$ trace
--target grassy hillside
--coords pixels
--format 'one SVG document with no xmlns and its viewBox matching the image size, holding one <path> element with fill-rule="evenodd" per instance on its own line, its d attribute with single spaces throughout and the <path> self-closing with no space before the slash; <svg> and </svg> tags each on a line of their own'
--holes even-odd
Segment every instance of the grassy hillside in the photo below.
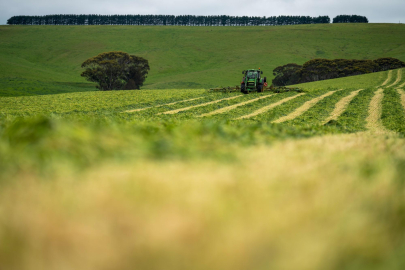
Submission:
<svg viewBox="0 0 405 270">
<path fill-rule="evenodd" d="M 300 64 L 314 58 L 342 58 L 373 59 L 381 57 L 394 57 L 405 61 L 405 26 L 393 24 L 332 24 L 328 25 L 309 25 L 270 27 L 157 27 L 113 26 L 0 26 L 0 96 L 6 96 L 73 92 L 93 90 L 93 86 L 80 77 L 81 70 L 80 64 L 88 58 L 102 52 L 119 50 L 144 57 L 150 61 L 151 71 L 143 89 L 198 88 L 205 88 L 238 84 L 241 78 L 241 71 L 247 68 L 261 68 L 268 78 L 272 78 L 272 70 L 277 66 L 292 62 Z"/>
</svg>

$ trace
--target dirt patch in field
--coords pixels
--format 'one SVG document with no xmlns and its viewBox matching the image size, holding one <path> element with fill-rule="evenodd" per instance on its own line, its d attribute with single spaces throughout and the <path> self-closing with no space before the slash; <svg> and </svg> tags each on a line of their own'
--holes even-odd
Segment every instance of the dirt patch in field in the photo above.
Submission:
<svg viewBox="0 0 405 270">
<path fill-rule="evenodd" d="M 190 109 L 204 106 L 216 103 L 226 100 L 234 99 L 239 97 L 243 95 L 237 95 L 239 96 L 235 96 L 221 99 L 205 103 L 192 106 L 187 107 L 174 110 L 168 111 L 161 113 L 160 113 L 157 115 L 164 114 L 174 114 L 183 111 L 188 110 Z"/>
<path fill-rule="evenodd" d="M 280 118 L 272 122 L 275 123 L 280 123 L 294 119 L 304 113 L 312 107 L 318 102 L 324 98 L 329 96 L 336 92 L 341 90 L 334 90 L 336 91 L 331 91 L 323 95 L 306 102 L 302 106 L 298 108 L 294 111 L 288 115 Z"/>
<path fill-rule="evenodd" d="M 340 115 L 345 111 L 348 105 L 359 92 L 364 89 L 361 89 L 354 91 L 349 95 L 343 98 L 338 102 L 336 103 L 335 108 L 328 118 L 323 122 L 326 123 L 332 120 L 337 120 Z"/>
<path fill-rule="evenodd" d="M 261 108 L 258 110 L 257 110 L 250 114 L 241 116 L 242 117 L 236 118 L 239 119 L 243 119 L 250 118 L 268 111 L 274 108 L 275 107 L 280 105 L 290 100 L 305 94 L 306 93 L 302 93 L 297 95 L 283 99 L 277 102 Z"/>
<path fill-rule="evenodd" d="M 222 113 L 233 109 L 238 107 L 241 106 L 254 102 L 258 100 L 270 97 L 274 95 L 275 94 L 270 94 L 272 95 L 263 96 L 253 99 L 243 102 L 233 105 L 229 106 L 216 110 L 213 111 L 208 113 L 203 114 L 197 117 L 202 117 L 209 116 Z"/>
<path fill-rule="evenodd" d="M 178 101 L 170 103 L 164 104 L 153 106 L 136 109 L 124 111 L 128 113 L 141 111 L 144 110 L 151 108 L 156 108 L 169 105 L 173 105 L 178 103 L 190 101 L 197 100 L 202 98 L 204 97 L 200 97 L 196 98 L 190 99 Z"/>
</svg>

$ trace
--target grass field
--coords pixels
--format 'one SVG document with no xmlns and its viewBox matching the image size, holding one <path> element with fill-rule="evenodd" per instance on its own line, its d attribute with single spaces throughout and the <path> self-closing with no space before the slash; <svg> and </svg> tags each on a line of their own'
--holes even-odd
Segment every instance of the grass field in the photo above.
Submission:
<svg viewBox="0 0 405 270">
<path fill-rule="evenodd" d="M 215 93 L 194 89 L 66 93 L 62 94 L 0 98 L 0 265 L 6 269 L 304 269 L 403 269 L 405 247 L 404 220 L 405 200 L 405 107 L 403 87 L 405 76 L 403 69 L 340 79 L 304 84 L 305 93 L 288 92 L 279 94 L 259 93 L 246 95 Z"/>
<path fill-rule="evenodd" d="M 149 60 L 151 69 L 144 86 L 145 89 L 200 89 L 221 86 L 234 86 L 240 83 L 241 71 L 250 68 L 261 68 L 269 79 L 273 78 L 272 71 L 275 67 L 289 63 L 301 64 L 313 58 L 375 59 L 381 57 L 395 57 L 405 62 L 405 26 L 401 24 L 329 24 L 327 25 L 307 25 L 272 27 L 180 27 L 88 26 L 0 26 L 0 96 L 32 95 L 89 91 L 94 89 L 94 85 L 86 82 L 80 75 L 81 71 L 80 65 L 87 59 L 103 52 L 117 50 L 141 56 Z"/>
<path fill-rule="evenodd" d="M 369 24 L 365 25 L 328 25 L 320 26 L 207 28 L 203 27 L 0 27 L 0 270 L 95 269 L 220 269 L 229 270 L 266 269 L 317 270 L 332 269 L 403 270 L 405 266 L 405 69 L 303 84 L 304 93 L 209 93 L 204 87 L 232 84 L 246 66 L 261 61 L 265 52 L 273 60 L 260 65 L 266 71 L 286 62 L 300 63 L 317 56 L 332 58 L 374 58 L 390 56 L 405 60 L 404 27 L 400 25 Z M 97 92 L 78 76 L 83 59 L 106 50 L 121 50 L 146 56 L 156 68 L 151 72 L 144 90 Z"/>
</svg>

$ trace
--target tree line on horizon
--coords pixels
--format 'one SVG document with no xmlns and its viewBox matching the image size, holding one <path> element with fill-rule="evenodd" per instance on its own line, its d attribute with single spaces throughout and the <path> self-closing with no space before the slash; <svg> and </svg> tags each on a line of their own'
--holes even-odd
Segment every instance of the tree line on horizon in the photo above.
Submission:
<svg viewBox="0 0 405 270">
<path fill-rule="evenodd" d="M 149 26 L 158 25 L 189 26 L 266 26 L 287 25 L 310 24 L 326 24 L 331 22 L 330 17 L 326 16 L 311 17 L 309 16 L 274 16 L 268 17 L 238 16 L 229 16 L 225 15 L 213 16 L 205 16 L 183 15 L 179 16 L 169 15 L 64 15 L 27 16 L 14 16 L 7 20 L 7 24 L 12 25 L 145 25 Z"/>
</svg>

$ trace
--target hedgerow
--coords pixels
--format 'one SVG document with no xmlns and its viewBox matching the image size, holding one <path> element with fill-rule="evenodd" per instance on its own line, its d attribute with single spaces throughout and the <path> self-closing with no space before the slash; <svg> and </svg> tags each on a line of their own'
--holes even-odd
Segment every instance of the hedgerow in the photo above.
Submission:
<svg viewBox="0 0 405 270">
<path fill-rule="evenodd" d="M 401 68 L 405 66 L 405 62 L 401 61 L 397 59 L 388 57 L 389 58 L 381 58 L 374 60 L 339 59 L 330 60 L 326 59 L 315 59 L 308 61 L 301 66 L 296 64 L 289 64 L 275 68 L 272 73 L 275 77 L 272 81 L 274 85 L 281 86 L 303 83 L 324 80 L 364 74 Z"/>
</svg>

